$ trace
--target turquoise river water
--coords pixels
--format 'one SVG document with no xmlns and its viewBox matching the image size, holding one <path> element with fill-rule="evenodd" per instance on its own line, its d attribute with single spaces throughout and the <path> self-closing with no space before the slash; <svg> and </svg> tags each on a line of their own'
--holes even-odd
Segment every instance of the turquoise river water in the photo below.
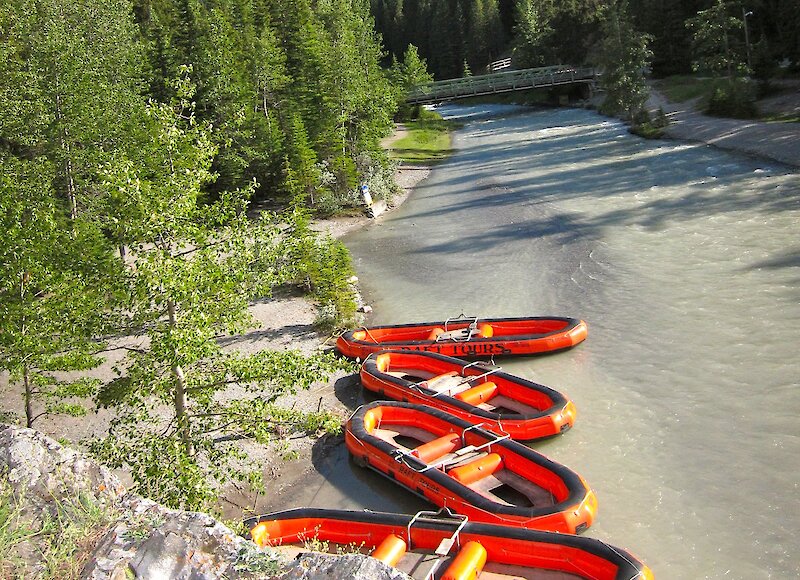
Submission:
<svg viewBox="0 0 800 580">
<path fill-rule="evenodd" d="M 579 408 L 575 427 L 563 436 L 532 446 L 584 475 L 600 499 L 598 518 L 586 534 L 629 549 L 645 561 L 659 579 L 736 578 L 800 578 L 800 263 L 800 176 L 785 166 L 679 141 L 646 141 L 628 134 L 622 124 L 585 110 L 523 111 L 505 108 L 447 106 L 441 111 L 466 123 L 455 135 L 455 156 L 435 168 L 402 207 L 343 240 L 353 253 L 363 291 L 374 308 L 373 324 L 439 320 L 462 313 L 480 316 L 566 315 L 589 322 L 589 340 L 572 350 L 552 355 L 501 361 L 504 369 L 566 392 Z M 362 472 L 347 461 L 343 448 L 317 465 L 329 481 L 292 498 L 296 504 L 411 511 L 426 504 L 370 472 Z"/>
</svg>

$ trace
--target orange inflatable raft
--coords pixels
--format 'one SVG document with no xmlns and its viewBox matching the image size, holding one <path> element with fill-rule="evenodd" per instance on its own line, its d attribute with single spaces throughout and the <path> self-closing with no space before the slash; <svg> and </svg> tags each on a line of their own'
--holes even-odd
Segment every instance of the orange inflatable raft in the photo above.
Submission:
<svg viewBox="0 0 800 580">
<path fill-rule="evenodd" d="M 470 522 L 445 510 L 407 515 L 374 512 L 300 508 L 261 516 L 245 522 L 254 541 L 262 546 L 284 547 L 311 542 L 319 545 L 327 542 L 329 550 L 358 550 L 405 572 L 414 578 L 435 578 L 451 580 L 466 580 L 478 577 L 484 580 L 534 579 L 555 577 L 594 580 L 652 580 L 653 576 L 648 567 L 626 551 L 588 537 Z"/>
<path fill-rule="evenodd" d="M 589 329 L 584 321 L 572 318 L 545 317 L 480 319 L 459 317 L 441 322 L 368 327 L 348 331 L 337 339 L 337 349 L 345 356 L 364 359 L 371 353 L 386 349 L 396 349 L 426 351 L 457 357 L 486 358 L 497 356 L 524 355 L 557 351 L 570 348 L 585 340 Z"/>
<path fill-rule="evenodd" d="M 485 428 L 501 434 L 508 433 L 514 440 L 528 440 L 556 435 L 565 432 L 574 424 L 576 413 L 574 404 L 556 390 L 501 371 L 499 367 L 491 367 L 481 363 L 467 363 L 459 359 L 428 352 L 398 351 L 382 351 L 367 357 L 360 371 L 361 384 L 366 388 L 391 399 L 426 405 L 443 410 L 473 423 L 483 423 Z"/>
<path fill-rule="evenodd" d="M 591 525 L 597 509 L 596 497 L 584 480 L 578 474 L 519 443 L 437 409 L 400 402 L 376 402 L 359 408 L 347 423 L 345 437 L 347 448 L 357 464 L 370 467 L 438 506 L 447 507 L 473 521 L 579 534 Z"/>
</svg>

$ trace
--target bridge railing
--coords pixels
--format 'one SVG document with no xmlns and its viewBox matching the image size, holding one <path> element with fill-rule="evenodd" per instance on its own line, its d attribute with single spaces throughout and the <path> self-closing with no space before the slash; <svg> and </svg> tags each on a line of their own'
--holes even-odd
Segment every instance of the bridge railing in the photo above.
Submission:
<svg viewBox="0 0 800 580">
<path fill-rule="evenodd" d="M 510 67 L 511 67 L 512 63 L 512 57 L 508 57 L 491 63 L 487 66 L 487 73 L 494 73 Z"/>
<path fill-rule="evenodd" d="M 584 67 L 551 66 L 538 68 L 503 72 L 492 74 L 440 81 L 426 85 L 414 87 L 410 92 L 406 102 L 412 104 L 430 103 L 444 100 L 511 91 L 579 82 L 589 82 L 594 80 L 596 72 L 594 68 Z"/>
</svg>

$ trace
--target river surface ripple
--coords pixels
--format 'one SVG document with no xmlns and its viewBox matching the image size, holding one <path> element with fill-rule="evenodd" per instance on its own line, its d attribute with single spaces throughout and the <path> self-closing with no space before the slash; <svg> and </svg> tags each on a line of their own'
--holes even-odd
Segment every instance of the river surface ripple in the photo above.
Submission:
<svg viewBox="0 0 800 580">
<path fill-rule="evenodd" d="M 628 134 L 620 123 L 583 110 L 516 111 L 448 106 L 441 111 L 466 122 L 454 137 L 457 154 L 434 170 L 400 209 L 344 240 L 352 252 L 362 285 L 375 310 L 373 324 L 443 319 L 461 313 L 484 316 L 569 315 L 589 321 L 589 340 L 571 351 L 548 356 L 502 361 L 504 369 L 562 390 L 576 402 L 579 418 L 570 433 L 533 446 L 582 474 L 598 493 L 600 514 L 587 534 L 630 549 L 650 565 L 658 578 L 800 578 L 800 404 L 798 342 L 800 322 L 800 176 L 787 167 L 694 144 L 674 141 L 646 141 Z M 380 480 L 344 475 L 339 487 L 350 497 L 342 505 L 410 509 L 418 504 L 401 500 L 388 481 L 359 499 L 350 487 Z"/>
</svg>

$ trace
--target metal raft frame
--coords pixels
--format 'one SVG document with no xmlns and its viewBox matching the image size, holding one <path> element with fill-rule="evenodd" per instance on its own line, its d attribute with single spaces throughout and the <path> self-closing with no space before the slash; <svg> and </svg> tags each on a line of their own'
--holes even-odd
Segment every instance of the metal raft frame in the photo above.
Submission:
<svg viewBox="0 0 800 580">
<path fill-rule="evenodd" d="M 406 466 L 418 473 L 424 473 L 432 468 L 441 469 L 445 468 L 449 465 L 463 461 L 468 454 L 477 453 L 485 449 L 491 450 L 491 445 L 495 444 L 510 438 L 510 434 L 505 432 L 501 435 L 487 431 L 484 432 L 492 437 L 489 441 L 477 446 L 472 445 L 466 446 L 466 433 L 471 430 L 483 427 L 486 423 L 479 423 L 466 428 L 460 434 L 462 447 L 453 452 L 454 457 L 439 460 L 433 463 L 424 465 L 422 468 L 417 468 L 409 462 L 408 458 L 413 458 L 420 462 L 419 456 L 414 455 L 415 449 L 396 449 L 392 454 L 393 460 Z"/>
</svg>

